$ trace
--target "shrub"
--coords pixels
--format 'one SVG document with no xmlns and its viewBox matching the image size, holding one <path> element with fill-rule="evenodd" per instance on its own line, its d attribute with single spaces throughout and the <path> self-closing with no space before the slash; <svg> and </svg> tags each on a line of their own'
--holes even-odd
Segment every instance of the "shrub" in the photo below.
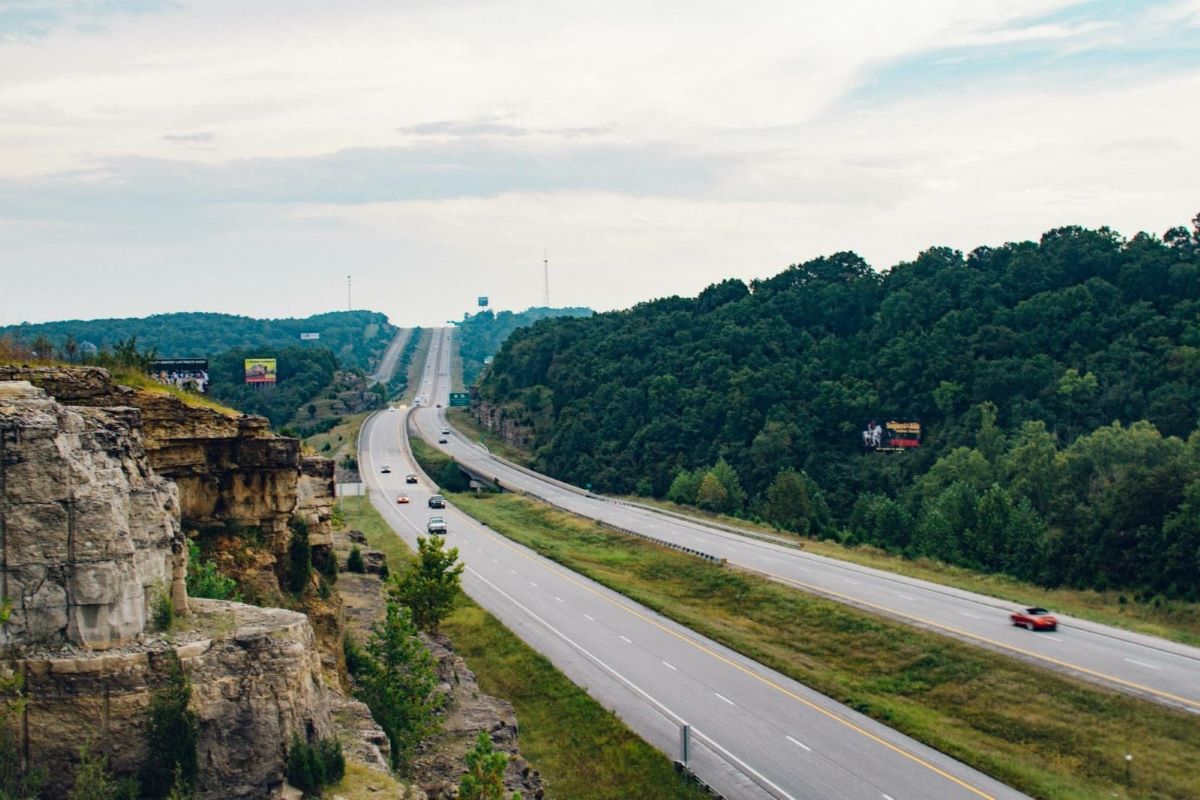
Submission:
<svg viewBox="0 0 1200 800">
<path fill-rule="evenodd" d="M 294 594 L 300 594 L 309 583 L 312 571 L 311 548 L 308 535 L 308 525 L 303 520 L 293 519 L 290 525 L 293 534 L 289 548 L 288 571 L 288 588 Z"/>
<path fill-rule="evenodd" d="M 305 797 L 319 797 L 321 789 L 338 781 L 345 775 L 345 760 L 340 743 L 336 738 L 321 739 L 311 745 L 294 732 L 289 750 L 286 769 L 288 782 L 294 787 L 302 791 Z"/>
<path fill-rule="evenodd" d="M 357 545 L 352 547 L 347 560 L 347 570 L 351 572 L 360 573 L 365 573 L 365 565 L 361 551 Z"/>
<path fill-rule="evenodd" d="M 220 573 L 215 563 L 202 557 L 198 544 L 193 540 L 189 540 L 188 545 L 189 553 L 187 579 L 187 590 L 190 597 L 240 601 L 241 597 L 235 580 Z"/>
</svg>

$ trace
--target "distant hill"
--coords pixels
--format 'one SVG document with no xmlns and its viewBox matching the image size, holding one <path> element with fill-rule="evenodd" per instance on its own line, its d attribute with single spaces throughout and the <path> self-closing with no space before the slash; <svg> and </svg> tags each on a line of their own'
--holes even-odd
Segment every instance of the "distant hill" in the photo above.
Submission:
<svg viewBox="0 0 1200 800">
<path fill-rule="evenodd" d="M 145 317 L 61 321 L 0 327 L 0 337 L 12 335 L 28 343 L 45 336 L 61 355 L 69 336 L 77 347 L 87 341 L 99 348 L 110 348 L 117 342 L 136 336 L 139 349 L 154 349 L 161 358 L 205 358 L 236 348 L 251 350 L 258 348 L 280 349 L 292 346 L 319 347 L 330 350 L 342 367 L 370 369 L 386 347 L 396 330 L 382 313 L 363 310 L 325 313 L 304 318 L 262 319 L 215 313 L 168 313 Z M 301 342 L 300 333 L 318 333 L 319 341 Z"/>
<path fill-rule="evenodd" d="M 1192 227 L 1124 238 L 1110 229 L 1059 228 L 1031 241 L 961 252 L 938 246 L 881 273 L 853 253 L 840 253 L 793 266 L 773 277 L 748 284 L 733 279 L 709 287 L 696 298 L 666 298 L 585 319 L 549 320 L 512 333 L 480 386 L 481 400 L 530 432 L 538 467 L 557 477 L 608 492 L 634 492 L 766 520 L 799 533 L 840 538 L 1046 583 L 1122 589 L 1200 599 L 1200 215 Z M 906 431 L 918 421 L 925 436 L 919 448 L 878 453 L 864 434 L 873 421 Z"/>
<path fill-rule="evenodd" d="M 513 331 L 533 324 L 543 319 L 561 317 L 589 317 L 595 312 L 585 307 L 565 307 L 561 308 L 533 307 L 521 312 L 502 311 L 498 313 L 486 310 L 466 318 L 459 325 L 458 337 L 460 353 L 463 360 L 464 383 L 468 386 L 473 384 L 482 370 L 485 359 L 495 354 Z"/>
</svg>

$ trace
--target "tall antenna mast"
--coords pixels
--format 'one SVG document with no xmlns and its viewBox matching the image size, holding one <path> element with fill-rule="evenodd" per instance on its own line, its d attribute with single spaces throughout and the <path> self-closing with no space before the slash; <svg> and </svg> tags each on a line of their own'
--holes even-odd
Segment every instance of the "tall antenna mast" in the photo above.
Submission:
<svg viewBox="0 0 1200 800">
<path fill-rule="evenodd" d="M 546 250 L 544 248 L 544 256 L 543 260 L 544 270 L 544 304 L 547 308 L 550 306 L 549 291 L 548 268 L 548 258 Z"/>
<path fill-rule="evenodd" d="M 351 279 L 351 275 L 347 275 L 347 310 L 352 312 L 352 302 Z"/>
</svg>

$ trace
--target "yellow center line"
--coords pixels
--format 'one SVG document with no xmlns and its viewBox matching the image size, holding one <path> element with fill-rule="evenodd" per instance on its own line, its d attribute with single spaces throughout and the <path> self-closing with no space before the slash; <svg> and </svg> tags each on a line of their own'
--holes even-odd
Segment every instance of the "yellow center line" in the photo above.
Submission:
<svg viewBox="0 0 1200 800">
<path fill-rule="evenodd" d="M 906 758 L 926 768 L 986 800 L 996 800 L 993 796 L 945 771 L 922 758 L 884 739 L 849 720 L 813 702 L 771 679 L 744 666 L 722 654 L 603 593 L 564 569 L 553 567 L 543 561 L 545 557 L 528 554 L 500 535 L 492 532 L 490 528 L 483 528 L 482 532 L 521 557 L 536 564 L 611 604 L 702 652 L 779 691 L 789 697 Z"/>
<path fill-rule="evenodd" d="M 740 564 L 736 564 L 739 568 L 785 584 L 796 586 L 816 594 L 837 598 L 849 605 L 871 608 L 885 615 L 907 619 L 966 638 L 982 642 L 992 646 L 1051 663 L 1061 667 L 1162 697 L 1196 708 L 1200 708 L 1200 702 L 1146 686 L 1084 667 L 952 626 L 877 604 L 798 580 Z"/>
</svg>

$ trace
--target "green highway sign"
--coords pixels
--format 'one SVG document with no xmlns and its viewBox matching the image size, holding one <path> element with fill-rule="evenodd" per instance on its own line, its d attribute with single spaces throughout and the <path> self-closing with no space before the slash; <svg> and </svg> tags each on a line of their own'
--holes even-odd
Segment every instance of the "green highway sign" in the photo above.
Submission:
<svg viewBox="0 0 1200 800">
<path fill-rule="evenodd" d="M 467 407 L 470 403 L 470 394 L 463 392 L 451 392 L 449 395 L 449 407 Z"/>
</svg>

